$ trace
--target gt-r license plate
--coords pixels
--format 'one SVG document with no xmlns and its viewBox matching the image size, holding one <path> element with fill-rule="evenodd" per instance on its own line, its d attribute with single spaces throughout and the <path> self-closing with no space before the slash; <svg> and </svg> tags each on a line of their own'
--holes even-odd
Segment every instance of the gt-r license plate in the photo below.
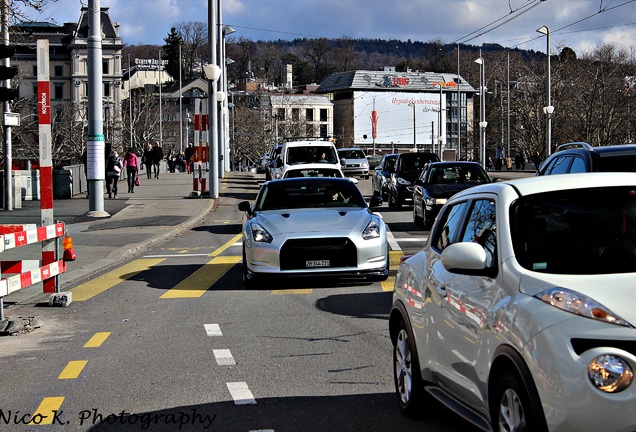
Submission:
<svg viewBox="0 0 636 432">
<path fill-rule="evenodd" d="M 330 265 L 330 260 L 307 260 L 306 263 L 306 268 L 323 267 L 329 267 Z"/>
</svg>

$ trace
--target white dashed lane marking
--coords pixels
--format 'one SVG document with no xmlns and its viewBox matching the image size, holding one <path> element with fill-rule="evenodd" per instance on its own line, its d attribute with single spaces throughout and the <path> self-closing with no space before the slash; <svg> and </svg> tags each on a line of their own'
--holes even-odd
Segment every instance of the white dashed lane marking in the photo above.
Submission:
<svg viewBox="0 0 636 432">
<path fill-rule="evenodd" d="M 204 324 L 204 327 L 206 332 L 208 336 L 223 336 L 223 334 L 218 324 Z"/>
<path fill-rule="evenodd" d="M 234 401 L 235 405 L 256 404 L 256 402 L 250 390 L 245 382 L 231 382 L 226 384 L 229 391 Z"/>
<path fill-rule="evenodd" d="M 235 365 L 236 363 L 229 349 L 215 349 L 213 351 L 217 364 L 221 366 L 228 366 Z"/>
</svg>

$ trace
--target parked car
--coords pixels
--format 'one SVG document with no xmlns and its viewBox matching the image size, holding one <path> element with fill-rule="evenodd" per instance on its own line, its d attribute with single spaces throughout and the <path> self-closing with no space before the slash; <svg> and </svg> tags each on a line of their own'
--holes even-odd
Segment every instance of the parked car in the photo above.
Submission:
<svg viewBox="0 0 636 432">
<path fill-rule="evenodd" d="M 347 176 L 360 176 L 369 179 L 369 163 L 366 155 L 361 148 L 341 148 L 337 150 L 343 173 Z"/>
<path fill-rule="evenodd" d="M 276 174 L 279 173 L 280 169 L 277 165 L 277 161 L 279 160 L 282 149 L 282 144 L 277 144 L 270 149 L 267 169 L 265 173 L 266 175 L 266 180 L 270 180 L 276 178 Z"/>
<path fill-rule="evenodd" d="M 312 164 L 305 164 L 292 166 L 284 173 L 283 178 L 312 177 L 324 177 L 345 178 L 345 176 L 339 168 L 323 165 L 325 164 L 316 163 Z M 354 178 L 350 178 L 351 182 L 358 183 L 358 180 Z"/>
<path fill-rule="evenodd" d="M 636 431 L 634 372 L 636 368 L 636 298 L 633 294 L 636 277 L 636 173 L 588 173 L 563 176 L 541 176 L 479 185 L 456 194 L 444 205 L 422 250 L 402 262 L 397 273 L 389 322 L 393 350 L 394 378 L 398 404 L 407 415 L 432 409 L 422 398 L 432 396 L 483 430 L 566 431 Z"/>
<path fill-rule="evenodd" d="M 415 182 L 413 192 L 413 221 L 417 224 L 422 224 L 427 230 L 431 226 L 439 211 L 449 198 L 458 192 L 479 184 L 493 182 L 488 174 L 479 163 L 475 162 L 455 161 L 457 162 L 435 162 L 427 164 Z"/>
<path fill-rule="evenodd" d="M 371 211 L 358 187 L 348 178 L 308 178 L 304 177 L 269 181 L 263 184 L 253 205 L 246 201 L 239 202 L 238 209 L 245 212 L 242 231 L 243 249 L 243 278 L 246 285 L 251 285 L 255 280 L 269 278 L 276 280 L 288 277 L 346 277 L 363 278 L 374 281 L 387 279 L 389 269 L 388 246 L 386 238 L 386 227 L 382 218 Z M 380 198 L 371 198 L 371 206 L 380 204 Z"/>
<path fill-rule="evenodd" d="M 388 197 L 387 197 L 389 208 L 398 209 L 405 203 L 411 204 L 413 199 L 413 183 L 427 163 L 432 162 L 438 162 L 439 158 L 437 154 L 429 152 L 414 152 L 412 153 L 405 153 L 399 154 L 396 164 L 396 171 L 391 176 L 387 184 Z"/>
<path fill-rule="evenodd" d="M 565 174 L 588 172 L 636 172 L 636 144 L 611 145 L 594 147 L 584 142 L 574 142 L 560 145 L 553 154 L 546 159 L 541 166 L 536 175 L 540 176 L 544 175 Z"/>
<path fill-rule="evenodd" d="M 369 169 L 372 170 L 379 165 L 383 157 L 383 156 L 376 154 L 372 154 L 374 155 L 367 155 L 367 160 L 369 164 Z"/>
<path fill-rule="evenodd" d="M 384 202 L 388 200 L 388 184 L 393 173 L 395 173 L 395 167 L 399 154 L 388 154 L 383 156 L 383 157 L 379 164 L 375 167 L 372 182 L 372 192 L 374 196 L 381 196 Z"/>
</svg>

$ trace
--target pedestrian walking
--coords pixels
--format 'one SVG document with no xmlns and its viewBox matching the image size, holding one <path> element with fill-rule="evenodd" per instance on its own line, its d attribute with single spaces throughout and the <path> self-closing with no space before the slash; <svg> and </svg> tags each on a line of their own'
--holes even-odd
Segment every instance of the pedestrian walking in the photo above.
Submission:
<svg viewBox="0 0 636 432">
<path fill-rule="evenodd" d="M 154 178 L 158 179 L 159 178 L 159 174 L 160 164 L 164 157 L 162 148 L 160 146 L 158 141 L 156 141 L 154 146 L 152 150 L 152 154 L 153 164 L 155 172 Z"/>
<path fill-rule="evenodd" d="M 144 152 L 142 158 L 142 162 L 145 167 L 146 167 L 147 179 L 151 179 L 152 177 L 153 159 L 153 149 L 152 144 L 149 143 L 146 150 Z"/>
<path fill-rule="evenodd" d="M 127 152 L 124 157 L 123 165 L 126 169 L 127 175 L 128 193 L 134 193 L 135 182 L 138 177 L 139 171 L 139 159 L 131 146 Z"/>
<path fill-rule="evenodd" d="M 167 157 L 168 169 L 170 173 L 174 173 L 175 172 L 176 162 L 176 153 L 174 149 L 171 149 Z"/>
<path fill-rule="evenodd" d="M 118 192 L 118 182 L 122 168 L 122 163 L 116 150 L 112 150 L 107 160 L 106 164 L 107 178 L 107 185 L 108 198 L 118 198 L 117 194 Z"/>
<path fill-rule="evenodd" d="M 184 154 L 185 158 L 186 168 L 187 173 L 192 173 L 193 165 L 193 161 L 194 149 L 192 144 L 190 142 L 187 147 Z"/>
</svg>

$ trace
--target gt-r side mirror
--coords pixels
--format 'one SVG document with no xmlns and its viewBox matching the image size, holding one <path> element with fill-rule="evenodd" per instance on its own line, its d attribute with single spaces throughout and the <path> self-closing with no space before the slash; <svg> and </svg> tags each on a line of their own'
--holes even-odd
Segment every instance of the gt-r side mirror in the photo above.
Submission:
<svg viewBox="0 0 636 432">
<path fill-rule="evenodd" d="M 251 205 L 249 201 L 240 201 L 238 205 L 238 210 L 246 212 L 251 218 L 253 215 L 253 213 Z"/>
</svg>

